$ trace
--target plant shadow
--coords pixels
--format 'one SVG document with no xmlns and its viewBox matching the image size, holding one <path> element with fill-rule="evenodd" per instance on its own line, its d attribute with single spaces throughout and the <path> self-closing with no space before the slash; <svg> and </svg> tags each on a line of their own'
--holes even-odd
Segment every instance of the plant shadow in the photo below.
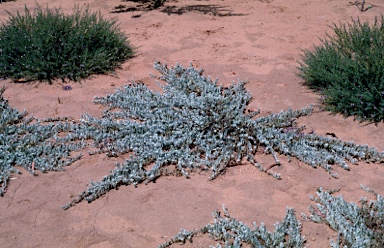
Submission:
<svg viewBox="0 0 384 248">
<path fill-rule="evenodd" d="M 121 13 L 139 11 L 147 12 L 158 8 L 164 4 L 165 0 L 122 0 L 122 2 L 131 2 L 135 4 L 134 6 L 129 6 L 122 4 L 119 5 L 114 7 L 113 10 L 109 13 Z M 142 15 L 138 15 L 136 16 L 132 16 L 135 17 L 139 17 Z"/>
<path fill-rule="evenodd" d="M 206 15 L 210 15 L 222 17 L 229 16 L 244 16 L 244 14 L 237 13 L 233 13 L 233 11 L 229 9 L 225 6 L 213 5 L 191 5 L 187 6 L 180 7 L 172 6 L 167 6 L 162 9 L 161 12 L 166 13 L 169 15 L 181 15 L 188 12 L 193 12 L 202 14 Z"/>
<path fill-rule="evenodd" d="M 233 11 L 226 6 L 214 5 L 215 4 L 206 5 L 200 4 L 194 5 L 190 5 L 179 7 L 173 5 L 169 6 L 163 6 L 165 0 L 123 0 L 123 2 L 131 2 L 137 4 L 134 6 L 130 6 L 122 4 L 115 6 L 111 13 L 120 13 L 133 12 L 137 11 L 146 13 L 146 12 L 162 7 L 160 11 L 169 15 L 181 15 L 186 13 L 191 12 L 199 13 L 205 15 L 211 15 L 220 17 L 231 16 L 243 16 L 246 14 L 237 13 L 233 13 Z M 134 15 L 131 17 L 136 18 L 142 16 L 139 14 L 138 15 Z"/>
</svg>

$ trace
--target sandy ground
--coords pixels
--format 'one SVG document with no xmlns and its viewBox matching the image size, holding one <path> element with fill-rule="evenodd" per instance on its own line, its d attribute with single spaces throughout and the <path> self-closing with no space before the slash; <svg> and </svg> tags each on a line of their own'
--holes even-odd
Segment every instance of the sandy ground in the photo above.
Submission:
<svg viewBox="0 0 384 248">
<path fill-rule="evenodd" d="M 75 118 L 86 112 L 95 116 L 100 116 L 100 107 L 92 103 L 93 97 L 113 93 L 117 88 L 134 80 L 143 82 L 153 89 L 159 89 L 149 75 L 155 72 L 152 66 L 155 59 L 173 65 L 177 62 L 187 67 L 191 61 L 197 67 L 203 67 L 207 75 L 219 79 L 219 83 L 226 85 L 239 80 L 249 80 L 247 87 L 254 97 L 250 108 L 260 108 L 263 114 L 275 113 L 289 108 L 296 109 L 318 103 L 319 96 L 302 86 L 302 80 L 296 76 L 298 63 L 302 49 L 308 49 L 320 43 L 319 39 L 332 32 L 330 25 L 359 17 L 363 21 L 371 21 L 384 12 L 384 4 L 378 0 L 371 0 L 366 4 L 374 7 L 363 13 L 346 0 L 208 0 L 167 0 L 163 7 L 149 12 L 123 12 L 136 3 L 121 1 L 83 0 L 79 1 L 37 0 L 40 5 L 61 8 L 69 14 L 76 4 L 98 11 L 106 18 L 117 18 L 120 28 L 128 35 L 132 46 L 136 47 L 137 56 L 124 63 L 114 76 L 95 76 L 80 83 L 67 82 L 73 89 L 69 91 L 62 91 L 63 82 L 55 82 L 51 85 L 44 83 L 13 83 L 7 80 L 0 82 L 7 87 L 5 94 L 12 107 L 33 113 L 35 117 L 71 116 Z M 276 180 L 247 164 L 229 168 L 228 172 L 213 181 L 208 181 L 209 174 L 195 174 L 189 179 L 173 177 L 165 177 L 147 185 L 120 187 L 90 204 L 83 202 L 66 211 L 59 208 L 85 189 L 91 180 L 100 180 L 113 168 L 116 161 L 125 158 L 109 158 L 104 155 L 83 158 L 63 172 L 40 173 L 35 177 L 25 171 L 20 175 L 15 175 L 4 197 L 0 198 L 0 247 L 155 247 L 177 233 L 181 228 L 192 229 L 200 227 L 212 221 L 211 213 L 225 204 L 233 217 L 248 224 L 264 222 L 271 230 L 275 222 L 283 220 L 287 206 L 293 207 L 303 225 L 303 232 L 310 247 L 328 247 L 330 238 L 335 238 L 334 232 L 324 225 L 315 224 L 301 220 L 300 213 L 308 213 L 309 195 L 314 195 L 318 186 L 329 189 L 340 187 L 343 195 L 347 200 L 356 202 L 366 193 L 358 188 L 361 183 L 384 195 L 384 165 L 361 163 L 347 171 L 334 167 L 340 179 L 331 178 L 326 172 L 295 161 L 288 163 L 286 158 L 280 157 L 284 165 L 273 169 L 282 175 L 283 180 Z M 341 139 L 375 147 L 384 152 L 384 125 L 366 125 L 340 116 L 318 111 L 311 116 L 299 119 L 299 123 L 321 135 L 331 132 Z M 35 0 L 20 0 L 0 4 L 0 18 L 4 20 L 8 17 L 6 10 L 12 13 L 23 11 L 24 5 L 34 8 Z M 201 237 L 183 247 L 207 247 L 214 242 L 205 237 Z M 257 158 L 262 163 L 267 164 L 272 162 L 271 158 L 261 155 Z"/>
</svg>

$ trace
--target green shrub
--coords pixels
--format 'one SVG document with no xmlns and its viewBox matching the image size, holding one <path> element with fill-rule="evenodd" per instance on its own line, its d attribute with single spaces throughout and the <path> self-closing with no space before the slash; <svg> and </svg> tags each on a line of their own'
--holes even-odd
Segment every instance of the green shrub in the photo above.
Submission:
<svg viewBox="0 0 384 248">
<path fill-rule="evenodd" d="M 304 51 L 303 60 L 300 64 L 299 70 L 300 70 L 299 76 L 304 79 L 306 85 L 322 94 L 324 100 L 325 108 L 333 112 L 341 113 L 346 116 L 354 116 L 363 121 L 381 122 L 384 118 L 384 18 L 382 15 L 380 21 L 376 18 L 372 26 L 367 22 L 361 23 L 359 19 L 355 20 L 348 24 L 334 25 L 335 36 L 327 35 L 328 40 L 322 40 L 322 44 L 314 49 L 314 51 Z"/>
<path fill-rule="evenodd" d="M 76 7 L 71 15 L 65 15 L 60 8 L 50 9 L 38 6 L 32 14 L 26 6 L 23 14 L 18 13 L 14 15 L 10 14 L 10 19 L 0 25 L 0 76 L 4 78 L 10 78 L 14 80 L 31 80 L 50 81 L 58 78 L 62 79 L 77 80 L 88 77 L 93 74 L 100 74 L 111 72 L 134 53 L 126 38 L 116 25 L 116 21 L 105 21 L 99 13 L 91 13 L 88 9 L 84 11 Z"/>
</svg>

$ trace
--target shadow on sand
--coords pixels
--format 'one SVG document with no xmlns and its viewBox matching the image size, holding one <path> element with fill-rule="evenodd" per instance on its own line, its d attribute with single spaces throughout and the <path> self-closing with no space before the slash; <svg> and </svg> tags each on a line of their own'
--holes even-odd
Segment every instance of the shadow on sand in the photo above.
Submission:
<svg viewBox="0 0 384 248">
<path fill-rule="evenodd" d="M 207 15 L 211 15 L 220 17 L 231 16 L 244 16 L 244 14 L 237 13 L 233 13 L 233 11 L 226 6 L 214 5 L 205 5 L 201 4 L 184 6 L 180 7 L 174 6 L 164 6 L 165 0 L 126 0 L 122 2 L 132 2 L 136 4 L 135 6 L 129 6 L 122 4 L 115 6 L 111 13 L 141 12 L 143 13 L 131 16 L 134 18 L 140 17 L 142 14 L 155 9 L 159 9 L 160 11 L 169 15 L 181 15 L 189 12 L 193 12 L 202 14 Z"/>
</svg>

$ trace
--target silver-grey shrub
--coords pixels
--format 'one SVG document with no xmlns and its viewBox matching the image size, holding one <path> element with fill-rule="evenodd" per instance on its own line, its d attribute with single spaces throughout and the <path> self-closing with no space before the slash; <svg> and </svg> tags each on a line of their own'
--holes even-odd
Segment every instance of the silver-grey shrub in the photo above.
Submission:
<svg viewBox="0 0 384 248">
<path fill-rule="evenodd" d="M 81 158 L 81 154 L 76 156 L 71 156 L 71 152 L 80 150 L 87 144 L 81 139 L 74 141 L 67 138 L 58 139 L 59 134 L 74 129 L 74 125 L 64 120 L 67 118 L 59 118 L 37 119 L 32 116 L 28 117 L 26 112 L 20 112 L 10 107 L 7 100 L 3 96 L 6 87 L 0 88 L 0 186 L 0 197 L 6 192 L 11 173 L 21 173 L 15 166 L 22 167 L 34 175 L 36 169 L 43 172 L 55 170 L 61 170 L 75 161 Z"/>
<path fill-rule="evenodd" d="M 365 198 L 360 198 L 360 207 L 353 202 L 349 203 L 344 200 L 342 195 L 335 197 L 331 194 L 338 190 L 331 191 L 327 191 L 320 188 L 317 193 L 317 197 L 312 197 L 312 200 L 316 202 L 316 206 L 310 206 L 309 208 L 311 215 L 309 216 L 302 214 L 304 218 L 317 223 L 324 223 L 339 234 L 336 240 L 331 240 L 331 246 L 335 248 L 345 247 L 356 248 L 376 248 L 383 247 L 384 241 L 384 201 L 383 197 L 372 190 L 364 186 L 360 186 L 365 190 L 371 193 L 376 197 L 376 201 L 373 200 L 369 201 Z"/>
<path fill-rule="evenodd" d="M 277 165 L 280 165 L 278 154 L 294 157 L 314 167 L 321 166 L 333 176 L 337 176 L 332 170 L 332 164 L 336 164 L 345 169 L 349 169 L 346 160 L 356 164 L 358 160 L 378 162 L 383 160 L 384 155 L 371 148 L 302 132 L 302 127 L 295 127 L 294 119 L 312 113 L 311 107 L 294 111 L 290 110 L 264 117 L 254 118 L 259 112 L 249 112 L 246 108 L 252 97 L 245 87 L 245 82 L 240 82 L 225 88 L 204 75 L 202 70 L 197 70 L 192 66 L 185 68 L 179 65 L 170 68 L 156 61 L 154 67 L 161 74 L 155 78 L 164 82 L 161 93 L 150 90 L 143 84 L 133 83 L 117 90 L 114 94 L 95 98 L 94 102 L 106 107 L 101 118 L 84 115 L 80 127 L 69 134 L 74 139 L 83 136 L 94 140 L 95 149 L 90 154 L 105 153 L 109 156 L 119 156 L 123 154 L 130 154 L 129 158 L 99 182 L 91 182 L 88 188 L 69 204 L 62 207 L 66 209 L 85 199 L 90 202 L 109 191 L 122 185 L 145 183 L 153 181 L 162 175 L 171 174 L 189 176 L 189 172 L 195 170 L 211 170 L 210 180 L 224 172 L 227 166 L 239 164 L 245 158 L 260 170 L 280 180 L 280 175 L 269 171 L 256 161 L 255 154 L 260 147 L 273 156 Z"/>
<path fill-rule="evenodd" d="M 156 61 L 155 68 L 161 74 L 156 78 L 166 83 L 162 87 L 162 93 L 149 90 L 145 85 L 134 82 L 105 97 L 95 98 L 95 103 L 105 106 L 102 117 L 93 117 L 86 114 L 79 120 L 60 118 L 35 119 L 10 107 L 3 96 L 4 86 L 0 91 L 0 194 L 4 195 L 11 173 L 20 172 L 16 167 L 20 166 L 33 173 L 32 164 L 39 171 L 59 170 L 81 158 L 81 154 L 73 155 L 73 151 L 79 151 L 87 146 L 94 146 L 89 149 L 89 154 L 105 154 L 109 156 L 129 156 L 124 163 L 118 164 L 115 170 L 98 182 L 91 182 L 88 188 L 69 204 L 62 207 L 66 209 L 85 199 L 90 202 L 111 190 L 123 185 L 146 183 L 153 181 L 163 175 L 183 175 L 188 178 L 190 170 L 211 170 L 210 180 L 216 178 L 230 165 L 240 164 L 244 157 L 258 169 L 280 180 L 280 175 L 271 172 L 256 162 L 255 153 L 260 147 L 264 148 L 264 152 L 272 155 L 277 165 L 281 165 L 278 154 L 296 158 L 314 167 L 322 167 L 333 176 L 337 176 L 332 170 L 332 165 L 336 164 L 345 169 L 349 169 L 347 162 L 356 163 L 360 160 L 377 163 L 384 161 L 384 153 L 371 148 L 303 132 L 304 127 L 296 127 L 295 118 L 312 113 L 311 107 L 294 111 L 290 110 L 264 117 L 254 118 L 259 113 L 247 111 L 247 106 L 252 97 L 245 87 L 245 81 L 225 88 L 203 75 L 203 71 L 192 67 L 184 68 L 180 65 L 170 68 Z M 383 212 L 384 206 L 382 197 L 376 194 L 377 202 L 362 201 L 362 209 L 347 203 L 340 198 L 333 198 L 330 193 L 320 190 L 318 194 L 318 212 L 312 208 L 311 220 L 326 223 L 339 232 L 339 239 L 331 244 L 335 247 L 346 246 L 354 242 L 364 247 L 375 247 L 383 242 Z M 227 218 L 223 218 L 215 211 L 215 225 L 208 224 L 203 230 L 235 247 L 242 242 L 278 245 L 283 242 L 290 244 L 302 244 L 302 239 L 299 233 L 300 225 L 296 221 L 292 210 L 288 209 L 286 218 L 281 225 L 276 225 L 275 234 L 269 233 L 263 225 L 252 230 L 224 213 Z M 197 231 L 182 231 L 171 242 L 185 241 L 195 235 Z M 283 232 L 291 238 L 281 240 Z M 234 228 L 235 234 L 230 232 Z"/>
<path fill-rule="evenodd" d="M 264 117 L 254 118 L 259 113 L 246 110 L 252 98 L 243 81 L 225 88 L 204 75 L 202 70 L 197 70 L 192 66 L 185 68 L 179 65 L 169 68 L 164 64 L 156 62 L 154 67 L 161 75 L 156 78 L 166 83 L 162 87 L 162 93 L 151 91 L 144 84 L 133 83 L 117 90 L 114 94 L 94 99 L 95 103 L 105 106 L 102 117 L 94 117 L 86 114 L 79 120 L 71 120 L 64 118 L 50 118 L 39 120 L 11 108 L 3 97 L 4 88 L 1 92 L 0 104 L 0 172 L 1 194 L 3 194 L 11 173 L 18 171 L 15 166 L 21 166 L 33 173 L 32 164 L 40 171 L 59 170 L 79 159 L 81 155 L 74 156 L 71 152 L 78 151 L 86 146 L 93 146 L 89 151 L 91 155 L 104 153 L 108 156 L 128 156 L 127 160 L 98 182 L 91 182 L 88 188 L 69 204 L 63 206 L 65 209 L 85 199 L 90 202 L 118 186 L 151 182 L 163 175 L 183 175 L 187 178 L 192 170 L 211 170 L 210 180 L 216 178 L 229 166 L 238 164 L 246 159 L 258 169 L 278 179 L 280 175 L 272 172 L 258 163 L 255 157 L 256 151 L 262 147 L 265 153 L 272 155 L 277 165 L 281 165 L 278 154 L 296 158 L 313 167 L 322 167 L 333 176 L 338 177 L 332 170 L 332 165 L 336 164 L 345 169 L 349 169 L 347 162 L 356 163 L 360 160 L 375 162 L 384 161 L 384 154 L 371 148 L 303 132 L 304 127 L 296 127 L 295 118 L 312 113 L 311 107 L 294 111 L 290 110 Z"/>
<path fill-rule="evenodd" d="M 217 210 L 212 214 L 214 218 L 214 223 L 206 225 L 202 228 L 190 231 L 182 229 L 180 232 L 171 239 L 158 246 L 158 248 L 165 248 L 170 246 L 175 243 L 184 243 L 188 241 L 192 242 L 192 237 L 209 233 L 210 238 L 220 242 L 215 246 L 221 248 L 223 243 L 225 248 L 233 248 L 242 247 L 242 245 L 247 244 L 251 247 L 258 248 L 270 247 L 293 248 L 303 247 L 305 242 L 304 238 L 301 234 L 301 225 L 296 218 L 293 209 L 287 207 L 286 215 L 282 223 L 276 223 L 274 232 L 272 233 L 266 229 L 266 227 L 262 222 L 259 227 L 254 221 L 254 228 L 249 227 L 243 223 L 231 217 L 223 204 L 223 217 L 221 212 Z"/>
<path fill-rule="evenodd" d="M 365 198 L 360 199 L 360 207 L 353 203 L 349 203 L 344 200 L 342 196 L 334 197 L 332 194 L 340 190 L 331 190 L 327 191 L 319 188 L 317 192 L 317 197 L 311 197 L 312 200 L 316 202 L 316 206 L 309 205 L 310 216 L 302 213 L 302 217 L 306 220 L 326 225 L 337 232 L 338 236 L 336 240 L 330 239 L 330 246 L 336 248 L 379 248 L 383 247 L 384 241 L 384 201 L 383 197 L 374 191 L 362 185 L 361 187 L 366 191 L 371 193 L 375 196 L 376 200 L 369 201 Z M 254 222 L 254 229 L 250 228 L 243 223 L 229 216 L 227 210 L 223 204 L 224 216 L 218 211 L 213 212 L 214 224 L 208 224 L 201 228 L 189 231 L 183 229 L 172 238 L 164 243 L 159 245 L 158 248 L 163 248 L 168 247 L 175 243 L 184 243 L 188 241 L 192 242 L 194 237 L 208 233 L 209 237 L 219 242 L 216 247 L 236 247 L 242 247 L 247 244 L 254 248 L 275 247 L 291 247 L 300 248 L 306 245 L 310 246 L 301 234 L 301 223 L 297 221 L 293 209 L 287 207 L 287 212 L 283 222 L 275 224 L 275 231 L 272 233 L 268 231 L 262 222 L 259 228 Z"/>
</svg>

